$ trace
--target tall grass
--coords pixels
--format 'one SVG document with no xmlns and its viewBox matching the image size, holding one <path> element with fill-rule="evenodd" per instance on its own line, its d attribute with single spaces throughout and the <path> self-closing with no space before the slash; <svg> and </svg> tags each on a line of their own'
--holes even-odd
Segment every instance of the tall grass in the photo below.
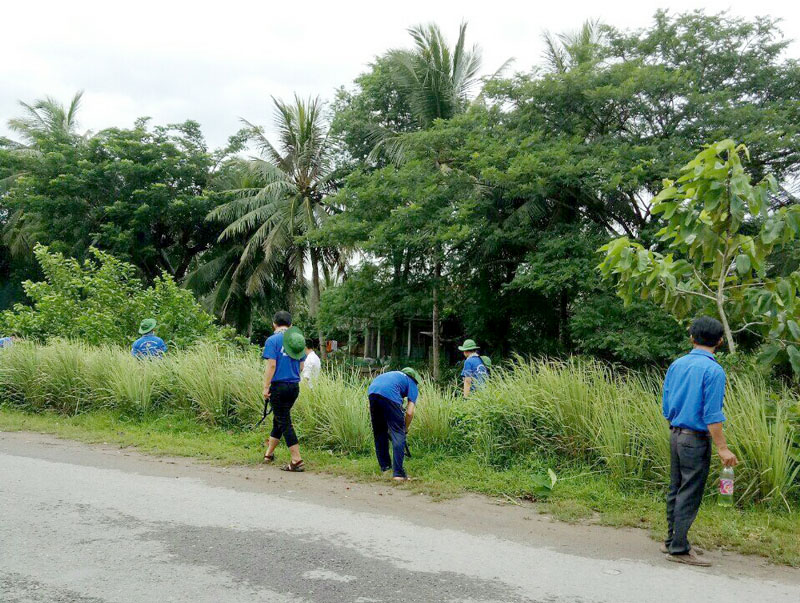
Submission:
<svg viewBox="0 0 800 603">
<path fill-rule="evenodd" d="M 591 463 L 617 482 L 641 487 L 664 486 L 669 467 L 669 431 L 661 413 L 660 376 L 647 373 L 620 374 L 601 362 L 576 359 L 564 361 L 518 359 L 505 370 L 495 370 L 486 386 L 464 401 L 454 388 L 448 392 L 428 382 L 421 384 L 421 398 L 409 440 L 415 449 L 444 451 L 453 455 L 470 455 L 491 467 L 513 464 L 532 454 Z M 158 360 L 141 361 L 132 358 L 127 350 L 107 347 L 90 347 L 76 342 L 55 342 L 45 347 L 22 343 L 0 351 L 0 401 L 36 411 L 52 410 L 71 415 L 98 409 L 113 409 L 134 417 L 162 413 L 189 412 L 210 425 L 228 428 L 245 428 L 257 422 L 262 410 L 263 364 L 257 353 L 236 353 L 205 344 Z M 798 428 L 789 411 L 800 407 L 793 391 L 767 383 L 761 375 L 731 374 L 726 399 L 727 435 L 732 447 L 744 462 L 737 469 L 737 491 L 741 501 L 777 501 L 789 507 L 796 506 L 800 492 L 800 465 L 797 453 Z M 367 383 L 354 373 L 341 369 L 322 375 L 312 389 L 303 386 L 294 413 L 302 444 L 335 451 L 361 453 L 371 451 L 372 443 L 366 392 Z"/>
</svg>

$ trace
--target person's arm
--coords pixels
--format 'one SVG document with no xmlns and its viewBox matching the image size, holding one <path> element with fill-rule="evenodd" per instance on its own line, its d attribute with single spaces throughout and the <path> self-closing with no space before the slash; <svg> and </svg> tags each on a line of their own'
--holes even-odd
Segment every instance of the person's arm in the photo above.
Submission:
<svg viewBox="0 0 800 603">
<path fill-rule="evenodd" d="M 723 430 L 723 423 L 726 419 L 723 410 L 723 404 L 726 380 L 724 371 L 719 370 L 707 371 L 703 379 L 703 419 L 713 440 L 723 464 L 727 466 L 734 466 L 738 463 L 738 459 L 728 448 L 726 439 Z"/>
<path fill-rule="evenodd" d="M 263 394 L 264 399 L 268 399 L 270 396 L 270 385 L 276 369 L 276 359 L 268 358 L 266 364 L 264 379 L 264 383 Z"/>
<path fill-rule="evenodd" d="M 472 377 L 469 377 L 469 376 L 464 378 L 463 393 L 463 397 L 465 398 L 469 397 L 470 393 L 471 393 L 472 381 Z"/>
<path fill-rule="evenodd" d="M 728 448 L 725 436 L 723 432 L 723 425 L 721 422 L 707 425 L 707 426 L 718 452 L 724 466 L 734 466 L 738 464 L 738 458 Z"/>
<path fill-rule="evenodd" d="M 408 402 L 405 415 L 405 429 L 407 433 L 409 428 L 413 420 L 415 409 L 416 404 L 413 402 Z"/>
</svg>

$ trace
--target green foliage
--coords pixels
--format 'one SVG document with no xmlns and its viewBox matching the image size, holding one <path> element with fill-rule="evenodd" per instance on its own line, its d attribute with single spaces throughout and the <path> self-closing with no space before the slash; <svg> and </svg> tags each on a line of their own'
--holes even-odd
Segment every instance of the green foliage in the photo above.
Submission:
<svg viewBox="0 0 800 603">
<path fill-rule="evenodd" d="M 735 351 L 734 333 L 748 331 L 762 335 L 768 342 L 763 355 L 770 363 L 782 349 L 796 370 L 800 370 L 800 353 L 796 347 L 800 341 L 800 307 L 796 302 L 796 289 L 800 281 L 800 271 L 782 277 L 769 274 L 772 256 L 797 236 L 800 229 L 800 206 L 770 208 L 770 193 L 776 185 L 770 176 L 754 187 L 742 165 L 740 154 L 747 154 L 747 147 L 725 140 L 709 146 L 684 167 L 677 182 L 666 180 L 664 190 L 654 199 L 652 213 L 661 216 L 666 225 L 656 234 L 666 246 L 666 253 L 649 249 L 622 236 L 601 248 L 607 254 L 599 267 L 604 277 L 615 280 L 620 296 L 628 302 L 635 298 L 652 299 L 680 318 L 710 311 L 722 320 L 729 349 Z"/>
<path fill-rule="evenodd" d="M 214 240 L 216 234 L 203 218 L 218 202 L 210 186 L 214 158 L 207 150 L 198 123 L 189 121 L 165 127 L 150 128 L 144 118 L 132 129 L 110 128 L 87 138 L 37 131 L 33 136 L 34 147 L 24 154 L 18 151 L 0 159 L 0 165 L 12 160 L 17 162 L 19 171 L 1 202 L 14 218 L 4 225 L 6 239 L 15 242 L 11 249 L 18 256 L 31 254 L 35 242 L 49 245 L 53 250 L 80 258 L 86 257 L 89 246 L 96 246 L 134 264 L 147 278 L 153 279 L 165 272 L 181 280 L 194 257 Z"/>
<path fill-rule="evenodd" d="M 129 344 L 136 339 L 139 322 L 145 317 L 157 318 L 159 335 L 173 346 L 187 346 L 199 339 L 222 341 L 231 338 L 232 333 L 215 325 L 213 318 L 199 306 L 190 291 L 179 287 L 169 274 L 157 277 L 152 286 L 146 288 L 136 276 L 135 267 L 97 249 L 90 248 L 91 258 L 81 262 L 50 251 L 45 246 L 37 246 L 34 253 L 45 278 L 39 282 L 26 281 L 23 285 L 31 305 L 25 306 L 20 304 L 0 315 L 0 330 L 40 342 L 55 338 L 64 338 L 83 341 L 92 344 Z"/>
</svg>

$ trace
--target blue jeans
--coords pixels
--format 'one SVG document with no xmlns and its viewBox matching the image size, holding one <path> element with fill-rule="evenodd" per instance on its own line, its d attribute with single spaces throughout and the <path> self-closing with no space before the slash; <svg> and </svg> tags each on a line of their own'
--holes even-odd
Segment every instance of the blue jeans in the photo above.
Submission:
<svg viewBox="0 0 800 603">
<path fill-rule="evenodd" d="M 405 424 L 405 414 L 401 405 L 378 394 L 369 394 L 369 400 L 370 412 L 377 459 L 382 471 L 392 468 L 395 477 L 407 477 L 403 467 L 405 445 L 406 441 Z M 389 438 L 392 443 L 392 459 L 389 455 Z"/>
</svg>

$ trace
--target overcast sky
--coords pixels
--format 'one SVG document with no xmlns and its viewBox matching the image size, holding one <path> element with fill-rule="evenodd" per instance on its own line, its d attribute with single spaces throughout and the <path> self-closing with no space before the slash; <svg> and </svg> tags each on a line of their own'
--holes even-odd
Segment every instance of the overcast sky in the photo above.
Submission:
<svg viewBox="0 0 800 603">
<path fill-rule="evenodd" d="M 135 2 L 48 1 L 6 3 L 0 23 L 0 135 L 9 135 L 5 121 L 19 113 L 18 100 L 30 101 L 48 94 L 66 102 L 76 90 L 86 90 L 79 120 L 82 129 L 98 130 L 110 126 L 130 127 L 137 116 L 150 116 L 158 124 L 194 119 L 200 122 L 212 148 L 221 145 L 239 126 L 240 116 L 267 126 L 271 120 L 269 96 L 317 95 L 330 100 L 336 87 L 350 83 L 376 55 L 392 47 L 410 46 L 406 27 L 422 22 L 437 21 L 452 43 L 462 20 L 468 21 L 468 42 L 482 45 L 485 71 L 492 71 L 509 57 L 515 57 L 515 70 L 525 70 L 540 62 L 543 30 L 558 32 L 576 29 L 587 18 L 626 28 L 646 27 L 659 7 L 669 6 L 674 13 L 703 7 L 708 13 L 726 10 L 741 16 L 769 15 L 783 18 L 783 31 L 789 39 L 800 39 L 800 3 L 785 1 L 642 0 L 632 1 L 563 0 L 546 2 L 496 0 L 492 1 L 404 0 L 399 2 L 309 1 L 303 3 L 229 0 L 190 2 L 139 0 Z M 789 54 L 800 57 L 800 45 L 793 43 Z"/>
</svg>

